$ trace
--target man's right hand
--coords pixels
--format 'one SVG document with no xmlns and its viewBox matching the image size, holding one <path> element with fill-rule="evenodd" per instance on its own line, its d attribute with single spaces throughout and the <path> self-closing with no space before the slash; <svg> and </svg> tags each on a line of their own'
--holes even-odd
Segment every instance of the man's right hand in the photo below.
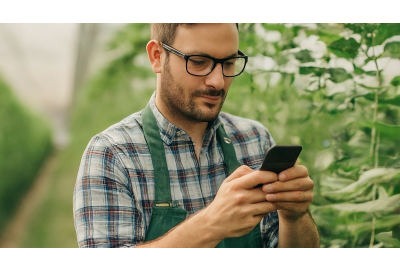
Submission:
<svg viewBox="0 0 400 270">
<path fill-rule="evenodd" d="M 167 233 L 155 240 L 144 243 L 139 243 L 136 247 L 141 248 L 170 247 L 209 247 L 214 247 L 225 238 L 238 237 L 249 233 L 261 220 L 268 213 L 276 210 L 275 206 L 271 203 L 266 201 L 265 194 L 261 188 L 253 188 L 260 184 L 265 184 L 277 181 L 278 177 L 275 173 L 264 171 L 254 171 L 247 166 L 241 166 L 232 173 L 222 184 L 215 198 L 211 204 L 172 229 Z"/>
<path fill-rule="evenodd" d="M 198 214 L 202 215 L 210 231 L 215 239 L 222 240 L 226 238 L 238 237 L 249 233 L 262 219 L 267 214 L 277 209 L 272 203 L 266 201 L 265 194 L 260 187 L 255 189 L 256 185 L 271 183 L 277 181 L 278 177 L 275 173 L 266 171 L 255 171 L 248 167 L 243 165 L 235 170 L 222 184 L 213 202 Z"/>
</svg>

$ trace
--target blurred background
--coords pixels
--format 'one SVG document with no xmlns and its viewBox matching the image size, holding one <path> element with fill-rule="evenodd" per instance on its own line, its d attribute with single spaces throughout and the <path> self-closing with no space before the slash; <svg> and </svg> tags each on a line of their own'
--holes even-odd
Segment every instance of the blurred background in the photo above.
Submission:
<svg viewBox="0 0 400 270">
<path fill-rule="evenodd" d="M 241 50 L 249 56 L 249 62 L 244 73 L 235 79 L 222 110 L 259 121 L 267 127 L 278 144 L 303 144 L 300 163 L 306 165 L 315 184 L 314 201 L 310 209 L 320 231 L 322 247 L 400 247 L 400 81 L 400 24 L 239 24 Z M 91 137 L 132 113 L 141 110 L 146 104 L 156 86 L 156 80 L 148 62 L 145 47 L 149 39 L 150 29 L 148 24 L 0 24 L 0 247 L 77 247 L 72 210 L 72 195 L 81 156 Z"/>
</svg>

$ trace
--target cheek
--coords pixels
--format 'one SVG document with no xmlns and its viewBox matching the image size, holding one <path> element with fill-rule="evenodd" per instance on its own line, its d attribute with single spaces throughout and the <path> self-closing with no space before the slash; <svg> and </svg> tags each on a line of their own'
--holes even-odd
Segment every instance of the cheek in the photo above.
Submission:
<svg viewBox="0 0 400 270">
<path fill-rule="evenodd" d="M 234 79 L 235 78 L 225 78 L 224 90 L 227 92 L 229 90 L 230 86 L 232 83 Z"/>
<path fill-rule="evenodd" d="M 185 71 L 185 73 L 183 74 L 177 74 L 175 78 L 177 79 L 175 81 L 179 87 L 183 90 L 185 95 L 189 95 L 193 94 L 195 90 L 205 89 L 204 77 L 199 77 L 193 76 L 189 74 Z"/>
</svg>

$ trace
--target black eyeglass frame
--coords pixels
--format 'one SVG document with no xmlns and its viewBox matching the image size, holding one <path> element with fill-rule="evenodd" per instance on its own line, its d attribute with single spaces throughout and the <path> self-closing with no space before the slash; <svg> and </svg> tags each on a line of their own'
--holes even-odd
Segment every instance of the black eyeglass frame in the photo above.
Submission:
<svg viewBox="0 0 400 270">
<path fill-rule="evenodd" d="M 248 61 L 248 56 L 244 54 L 241 50 L 238 50 L 238 53 L 240 56 L 229 57 L 221 59 L 218 59 L 210 56 L 202 55 L 187 55 L 164 43 L 160 42 L 163 48 L 172 53 L 180 57 L 185 59 L 186 63 L 186 70 L 189 74 L 194 76 L 203 77 L 209 75 L 214 69 L 218 63 L 221 63 L 222 70 L 223 76 L 228 77 L 235 77 L 241 74 L 244 70 Z M 188 63 L 188 59 L 193 56 L 199 56 L 208 58 L 212 60 L 213 64 L 210 70 L 210 72 L 204 75 L 199 75 L 193 74 L 189 72 L 187 67 Z M 245 59 L 245 62 L 243 68 L 237 75 L 229 76 L 225 75 L 223 69 L 223 63 L 228 60 L 234 59 L 236 58 L 241 58 Z"/>
</svg>

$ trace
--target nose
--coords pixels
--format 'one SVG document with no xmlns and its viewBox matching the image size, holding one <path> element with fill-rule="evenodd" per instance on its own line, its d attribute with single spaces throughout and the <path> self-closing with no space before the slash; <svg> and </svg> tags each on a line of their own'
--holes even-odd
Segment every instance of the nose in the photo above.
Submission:
<svg viewBox="0 0 400 270">
<path fill-rule="evenodd" d="M 220 90 L 224 88 L 225 81 L 224 78 L 222 71 L 222 65 L 221 63 L 217 63 L 214 69 L 210 74 L 205 77 L 205 85 L 206 83 L 207 87 L 211 87 L 215 89 L 216 90 Z"/>
</svg>

